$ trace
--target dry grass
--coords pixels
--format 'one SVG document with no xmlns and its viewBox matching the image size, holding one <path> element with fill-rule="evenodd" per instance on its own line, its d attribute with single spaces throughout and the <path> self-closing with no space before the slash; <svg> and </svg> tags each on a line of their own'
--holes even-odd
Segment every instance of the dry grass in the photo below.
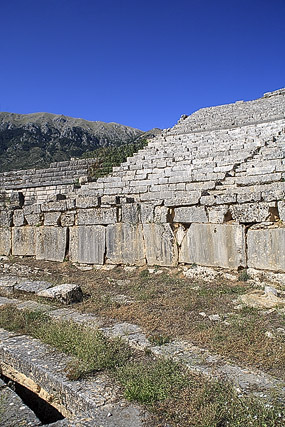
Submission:
<svg viewBox="0 0 285 427">
<path fill-rule="evenodd" d="M 109 271 L 79 271 L 69 261 L 61 264 L 57 263 L 40 262 L 33 260 L 20 260 L 25 265 L 37 266 L 40 270 L 37 274 L 37 278 L 43 278 L 47 280 L 56 277 L 56 283 L 71 282 L 80 284 L 85 294 L 85 301 L 76 307 L 84 312 L 90 312 L 108 318 L 139 324 L 153 340 L 186 339 L 197 345 L 208 349 L 226 357 L 242 365 L 254 366 L 280 378 L 284 378 L 285 354 L 285 340 L 283 335 L 276 333 L 277 328 L 284 328 L 284 317 L 276 312 L 246 308 L 240 311 L 234 310 L 235 301 L 239 295 L 248 292 L 253 289 L 252 284 L 248 281 L 231 282 L 221 278 L 211 282 L 195 281 L 185 278 L 179 269 L 164 269 L 162 274 L 149 274 L 147 269 L 137 269 L 131 272 L 126 272 L 121 266 Z M 118 302 L 113 298 L 117 295 L 125 295 L 126 299 L 134 302 L 126 303 Z M 208 315 L 219 314 L 221 321 L 209 320 Z M 275 339 L 269 338 L 264 334 L 267 330 L 275 334 Z M 205 312 L 205 317 L 199 314 Z"/>
</svg>

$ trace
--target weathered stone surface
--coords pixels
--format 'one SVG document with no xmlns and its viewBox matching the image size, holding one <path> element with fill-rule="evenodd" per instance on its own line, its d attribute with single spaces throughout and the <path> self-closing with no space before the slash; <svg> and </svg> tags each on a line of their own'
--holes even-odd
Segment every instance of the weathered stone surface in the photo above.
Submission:
<svg viewBox="0 0 285 427">
<path fill-rule="evenodd" d="M 80 195 L 76 197 L 76 207 L 79 208 L 84 209 L 89 208 L 98 207 L 99 205 L 98 197 L 94 196 L 90 196 Z"/>
<path fill-rule="evenodd" d="M 254 203 L 250 204 L 235 205 L 230 207 L 230 210 L 233 220 L 243 223 L 259 222 L 266 221 L 270 220 L 271 216 L 270 208 L 272 207 L 272 204 L 266 203 Z"/>
<path fill-rule="evenodd" d="M 4 255 L 5 256 L 10 255 L 11 251 L 11 228 L 9 227 L 0 227 L 0 255 Z"/>
<path fill-rule="evenodd" d="M 144 245 L 142 229 L 142 225 L 124 224 L 117 224 L 113 225 L 108 225 L 106 232 L 106 254 L 107 262 L 118 264 L 143 265 L 145 261 Z"/>
<path fill-rule="evenodd" d="M 42 212 L 49 212 L 56 211 L 60 211 L 62 212 L 67 210 L 67 205 L 65 200 L 59 200 L 61 201 L 57 201 L 47 202 L 42 204 L 41 207 Z"/>
<path fill-rule="evenodd" d="M 23 211 L 22 209 L 16 209 L 18 210 L 14 210 L 13 217 L 13 225 L 16 226 L 24 226 L 26 223 L 24 216 Z"/>
<path fill-rule="evenodd" d="M 154 210 L 154 222 L 159 224 L 162 223 L 167 223 L 169 219 L 170 214 L 170 210 L 168 207 L 164 206 L 156 206 Z"/>
<path fill-rule="evenodd" d="M 14 290 L 25 293 L 29 294 L 32 293 L 32 294 L 52 287 L 52 283 L 51 283 L 44 281 L 35 281 L 28 280 L 24 281 L 19 281 L 19 283 L 15 283 Z"/>
<path fill-rule="evenodd" d="M 35 427 L 37 426 L 41 426 L 42 424 L 33 411 L 28 407 L 24 404 L 20 397 L 1 380 L 0 381 L 0 391 L 1 413 L 1 427 L 11 427 L 22 426 L 20 427 L 31 426 Z"/>
<path fill-rule="evenodd" d="M 131 204 L 123 204 L 122 207 L 122 222 L 125 223 L 137 224 L 140 220 L 140 205 L 138 204 L 133 203 Z"/>
<path fill-rule="evenodd" d="M 117 208 L 115 207 L 111 207 L 109 208 L 102 208 L 86 209 L 82 209 L 78 210 L 77 225 L 103 225 L 112 224 L 117 222 Z"/>
<path fill-rule="evenodd" d="M 249 230 L 247 234 L 248 258 L 248 266 L 252 268 L 285 272 L 285 228 L 277 228 L 271 229 Z"/>
<path fill-rule="evenodd" d="M 226 268 L 231 268 L 235 269 L 246 264 L 245 239 L 245 234 L 244 227 L 239 225 L 192 224 L 189 229 L 182 243 L 179 257 L 179 261 L 183 263 L 195 263 L 207 266 L 218 266 Z"/>
<path fill-rule="evenodd" d="M 212 207 L 208 207 L 207 210 L 209 221 L 211 223 L 220 224 L 225 222 L 227 213 L 228 213 L 229 209 L 230 208 L 226 205 L 218 205 L 220 206 Z"/>
<path fill-rule="evenodd" d="M 63 262 L 66 253 L 67 239 L 67 228 L 56 227 L 50 226 L 37 227 L 36 240 L 36 259 L 41 259 L 46 260 Z"/>
<path fill-rule="evenodd" d="M 146 255 L 147 263 L 151 265 L 172 266 L 176 265 L 178 260 L 178 251 L 176 242 L 174 234 L 169 224 L 143 224 L 143 232 L 145 244 L 146 251 Z"/>
<path fill-rule="evenodd" d="M 278 203 L 278 207 L 279 217 L 281 221 L 285 222 L 285 201 L 281 201 L 279 202 Z"/>
<path fill-rule="evenodd" d="M 61 212 L 46 212 L 44 215 L 44 225 L 49 226 L 56 226 L 60 225 L 60 222 Z"/>
<path fill-rule="evenodd" d="M 206 211 L 204 207 L 198 207 L 194 206 L 192 207 L 183 207 L 175 208 L 174 213 L 174 222 L 189 223 L 203 223 L 208 222 Z"/>
<path fill-rule="evenodd" d="M 61 225 L 64 227 L 70 227 L 74 225 L 75 223 L 75 212 L 63 212 L 61 215 Z"/>
<path fill-rule="evenodd" d="M 267 308 L 269 309 L 277 306 L 280 307 L 284 307 L 285 305 L 285 299 L 281 298 L 276 295 L 264 292 L 260 290 L 255 290 L 250 293 L 239 296 L 240 301 L 244 304 L 251 307 L 258 308 Z"/>
<path fill-rule="evenodd" d="M 33 226 L 37 226 L 42 225 L 42 218 L 41 214 L 36 213 L 34 214 L 25 214 L 25 218 L 28 224 L 29 225 Z"/>
<path fill-rule="evenodd" d="M 15 277 L 1 277 L 0 280 L 0 295 L 3 296 L 11 296 L 14 292 L 15 285 L 17 284 L 17 278 Z"/>
<path fill-rule="evenodd" d="M 81 302 L 83 298 L 83 294 L 81 289 L 79 285 L 73 284 L 64 284 L 56 286 L 36 292 L 36 295 L 42 297 L 54 300 L 57 300 L 64 304 L 69 304 L 77 302 Z"/>
<path fill-rule="evenodd" d="M 13 211 L 9 210 L 3 210 L 1 211 L 0 212 L 0 227 L 8 227 L 12 226 Z"/>
<path fill-rule="evenodd" d="M 26 226 L 24 227 L 13 227 L 12 232 L 12 255 L 31 256 L 36 254 L 36 227 Z"/>
<path fill-rule="evenodd" d="M 104 264 L 105 246 L 105 227 L 100 225 L 95 225 L 93 226 L 75 226 L 70 229 L 70 260 L 74 262 L 90 264 Z"/>
</svg>

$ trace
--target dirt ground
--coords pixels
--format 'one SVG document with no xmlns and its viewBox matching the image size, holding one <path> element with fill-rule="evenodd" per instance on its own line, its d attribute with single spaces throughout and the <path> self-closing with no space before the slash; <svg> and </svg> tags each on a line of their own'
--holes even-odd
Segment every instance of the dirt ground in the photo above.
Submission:
<svg viewBox="0 0 285 427">
<path fill-rule="evenodd" d="M 15 259 L 11 258 L 4 263 L 9 266 L 9 272 L 14 271 L 19 276 L 50 281 L 55 284 L 66 283 L 75 283 L 80 285 L 84 293 L 84 299 L 82 303 L 75 304 L 75 308 L 83 312 L 93 313 L 104 318 L 130 322 L 141 326 L 153 342 L 158 344 L 176 339 L 186 339 L 198 346 L 219 354 L 240 365 L 258 368 L 279 378 L 285 378 L 284 368 L 285 364 L 285 311 L 283 307 L 265 308 L 253 308 L 241 304 L 239 297 L 257 289 L 256 283 L 247 277 L 241 277 L 231 281 L 222 274 L 210 281 L 185 277 L 182 267 L 178 268 L 155 267 L 131 268 L 117 266 L 109 270 L 98 270 L 94 269 L 83 271 L 69 262 L 59 263 L 35 260 L 31 258 Z"/>
</svg>

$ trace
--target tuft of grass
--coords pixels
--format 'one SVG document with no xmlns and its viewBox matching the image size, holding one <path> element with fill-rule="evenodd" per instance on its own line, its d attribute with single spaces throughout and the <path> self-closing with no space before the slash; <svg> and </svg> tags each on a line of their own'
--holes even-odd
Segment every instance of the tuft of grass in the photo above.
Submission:
<svg viewBox="0 0 285 427">
<path fill-rule="evenodd" d="M 238 277 L 238 281 L 246 282 L 247 281 L 251 279 L 251 276 L 248 274 L 246 269 L 245 269 L 241 271 Z"/>
<path fill-rule="evenodd" d="M 179 365 L 170 360 L 159 360 L 148 364 L 140 363 L 130 363 L 117 370 L 116 375 L 124 389 L 124 394 L 127 399 L 131 401 L 136 401 L 143 404 L 152 405 L 158 401 L 162 401 L 172 396 L 176 392 L 182 388 L 184 384 L 184 375 L 181 373 Z"/>
<path fill-rule="evenodd" d="M 168 343 L 171 342 L 171 338 L 169 336 L 157 334 L 156 334 L 149 336 L 149 341 L 153 344 L 157 346 L 160 346 Z"/>
</svg>

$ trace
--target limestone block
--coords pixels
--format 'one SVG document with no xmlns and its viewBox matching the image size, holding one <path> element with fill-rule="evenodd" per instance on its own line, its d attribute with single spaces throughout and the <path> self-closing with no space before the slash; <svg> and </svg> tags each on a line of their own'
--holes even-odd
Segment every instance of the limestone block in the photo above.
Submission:
<svg viewBox="0 0 285 427">
<path fill-rule="evenodd" d="M 42 215 L 38 213 L 34 213 L 36 214 L 25 214 L 25 220 L 26 220 L 28 225 L 35 226 L 43 225 L 42 224 Z"/>
<path fill-rule="evenodd" d="M 79 208 L 85 209 L 88 208 L 98 207 L 99 205 L 98 197 L 94 196 L 90 196 L 80 195 L 76 197 L 76 207 Z"/>
<path fill-rule="evenodd" d="M 14 226 L 24 226 L 26 223 L 24 216 L 23 210 L 21 209 L 16 209 L 18 210 L 14 210 L 13 217 L 13 222 Z"/>
<path fill-rule="evenodd" d="M 278 203 L 278 207 L 279 217 L 281 221 L 285 222 L 285 201 L 281 201 L 279 202 Z"/>
<path fill-rule="evenodd" d="M 275 205 L 268 203 L 249 203 L 245 204 L 239 205 L 234 205 L 230 207 L 230 212 L 232 216 L 233 220 L 237 221 L 241 223 L 248 223 L 255 222 L 270 221 L 271 215 L 270 208 Z"/>
<path fill-rule="evenodd" d="M 61 200 L 59 201 L 55 201 L 47 202 L 42 204 L 41 207 L 42 212 L 49 212 L 56 211 L 60 211 L 62 212 L 67 210 L 67 207 L 66 200 Z"/>
<path fill-rule="evenodd" d="M 194 223 L 192 222 L 203 223 L 208 222 L 206 211 L 204 207 L 198 207 L 194 206 L 192 207 L 181 207 L 175 208 L 174 213 L 174 222 L 187 223 Z"/>
<path fill-rule="evenodd" d="M 167 223 L 169 218 L 170 210 L 168 207 L 164 206 L 156 206 L 154 210 L 154 222 L 157 223 Z"/>
<path fill-rule="evenodd" d="M 172 207 L 177 206 L 190 205 L 194 205 L 198 203 L 201 196 L 201 192 L 199 191 L 193 191 L 191 192 L 185 191 L 183 196 L 181 195 L 177 192 L 176 191 L 175 196 L 176 197 L 165 200 L 165 206 Z"/>
<path fill-rule="evenodd" d="M 23 207 L 24 215 L 36 214 L 40 214 L 41 212 L 41 205 L 37 204 L 31 204 L 33 205 L 28 205 Z"/>
<path fill-rule="evenodd" d="M 37 228 L 36 239 L 36 259 L 55 261 L 63 262 L 66 253 L 67 241 L 67 227 L 42 226 Z"/>
<path fill-rule="evenodd" d="M 11 228 L 9 227 L 0 227 L 0 255 L 4 255 L 5 256 L 10 255 L 11 251 Z"/>
<path fill-rule="evenodd" d="M 70 227 L 74 225 L 75 223 L 75 212 L 63 212 L 61 215 L 61 225 L 64 227 Z"/>
<path fill-rule="evenodd" d="M 4 210 L 0 211 L 0 227 L 10 227 L 12 226 L 12 222 L 13 212 L 12 210 Z"/>
<path fill-rule="evenodd" d="M 228 268 L 236 268 L 246 265 L 245 232 L 245 227 L 240 225 L 216 224 L 192 224 L 189 229 L 182 243 L 179 258 L 179 262 L 184 263 L 195 263 L 207 266 L 214 266 Z"/>
<path fill-rule="evenodd" d="M 131 203 L 133 204 L 123 204 L 122 207 L 122 222 L 124 223 L 128 223 L 135 224 L 139 222 L 140 222 L 140 205 L 135 203 Z"/>
<path fill-rule="evenodd" d="M 101 208 L 86 209 L 82 209 L 78 210 L 77 225 L 103 225 L 112 224 L 117 222 L 117 208 L 115 207 L 111 207 L 105 208 L 101 207 Z"/>
<path fill-rule="evenodd" d="M 142 203 L 141 206 L 141 219 L 142 223 L 152 223 L 154 220 L 154 210 L 155 206 L 154 204 Z"/>
<path fill-rule="evenodd" d="M 129 224 L 116 224 L 112 225 L 108 225 L 106 232 L 106 252 L 107 262 L 111 263 L 120 264 L 141 265 L 145 264 L 145 255 L 143 235 L 141 223 L 137 225 Z"/>
<path fill-rule="evenodd" d="M 36 295 L 42 297 L 54 300 L 57 300 L 64 304 L 68 304 L 76 302 L 81 302 L 83 298 L 83 294 L 81 289 L 79 285 L 73 284 L 63 284 L 57 286 L 36 292 Z"/>
<path fill-rule="evenodd" d="M 147 263 L 151 265 L 172 266 L 176 265 L 178 260 L 178 251 L 176 242 L 174 234 L 171 228 L 170 224 L 143 224 L 143 232 L 145 244 L 146 251 L 146 255 Z"/>
<path fill-rule="evenodd" d="M 60 220 L 61 212 L 48 212 L 44 213 L 44 225 L 51 226 L 56 226 L 60 225 Z"/>
<path fill-rule="evenodd" d="M 211 223 L 213 223 L 220 224 L 225 222 L 225 217 L 229 210 L 229 207 L 226 205 L 220 205 L 216 207 L 208 207 L 207 210 L 209 221 Z"/>
<path fill-rule="evenodd" d="M 109 196 L 105 195 L 101 197 L 101 205 L 116 205 L 120 203 L 120 197 L 116 196 Z"/>
<path fill-rule="evenodd" d="M 39 291 L 47 289 L 53 286 L 52 283 L 43 281 L 37 281 L 26 280 L 18 282 L 14 286 L 14 290 L 25 293 L 29 294 L 33 294 Z"/>
<path fill-rule="evenodd" d="M 92 226 L 78 226 L 70 228 L 70 259 L 74 262 L 90 264 L 104 264 L 105 246 L 105 227 L 100 225 L 94 225 Z"/>
<path fill-rule="evenodd" d="M 268 270 L 285 272 L 285 228 L 275 228 L 273 229 L 261 229 L 249 230 L 247 234 L 248 266 L 254 268 Z"/>
<path fill-rule="evenodd" d="M 36 231 L 35 227 L 26 226 L 24 227 L 13 227 L 12 232 L 12 255 L 21 256 L 31 256 L 36 254 Z"/>
</svg>

